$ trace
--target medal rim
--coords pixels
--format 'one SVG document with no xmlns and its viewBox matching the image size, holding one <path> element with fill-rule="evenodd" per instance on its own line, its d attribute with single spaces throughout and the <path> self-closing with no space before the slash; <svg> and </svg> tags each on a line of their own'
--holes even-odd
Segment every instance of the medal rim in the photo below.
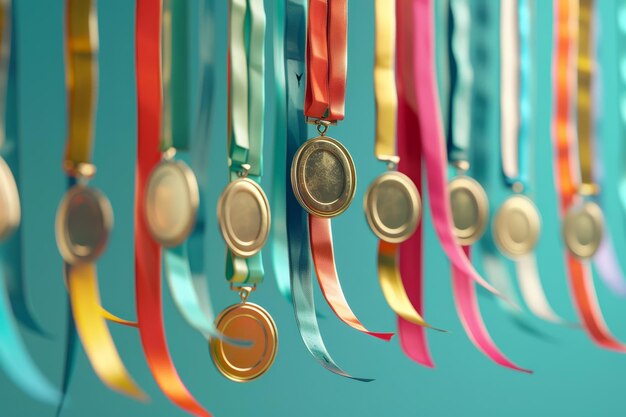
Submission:
<svg viewBox="0 0 626 417">
<path fill-rule="evenodd" d="M 357 184 L 356 168 L 352 157 L 346 147 L 341 144 L 338 140 L 328 136 L 319 136 L 308 140 L 301 145 L 296 152 L 292 161 L 291 170 L 291 181 L 293 192 L 297 200 L 304 209 L 309 213 L 319 217 L 330 218 L 338 216 L 347 210 L 353 201 L 356 192 Z M 347 189 L 337 202 L 332 204 L 317 204 L 312 197 L 307 198 L 306 186 L 304 184 L 304 171 L 309 154 L 307 156 L 307 151 L 316 145 L 333 154 L 340 162 L 346 175 L 346 181 Z M 339 206 L 334 209 L 324 209 L 325 206 L 335 206 Z"/>
<path fill-rule="evenodd" d="M 227 185 L 219 198 L 217 215 L 221 233 L 225 242 L 229 248 L 234 254 L 243 258 L 248 258 L 253 256 L 260 252 L 268 240 L 271 228 L 271 211 L 268 198 L 261 186 L 256 182 L 248 178 L 238 178 Z M 237 191 L 242 188 L 253 194 L 255 201 L 257 201 L 261 214 L 260 237 L 251 244 L 243 248 L 236 243 L 237 239 L 232 229 L 232 224 L 227 222 L 226 215 L 228 208 L 229 197 Z"/>
<path fill-rule="evenodd" d="M 477 220 L 478 224 L 468 228 L 469 232 L 464 232 L 460 229 L 458 229 L 454 223 L 454 213 L 452 212 L 454 231 L 455 236 L 458 243 L 464 246 L 469 246 L 481 239 L 487 229 L 489 216 L 489 201 L 486 192 L 479 182 L 473 178 L 465 175 L 459 175 L 452 179 L 448 185 L 448 191 L 450 199 L 450 205 L 452 208 L 451 200 L 453 192 L 458 189 L 464 188 L 468 190 L 476 202 L 477 212 Z M 463 233 L 463 235 L 458 234 Z"/>
<path fill-rule="evenodd" d="M 563 224 L 563 228 L 562 232 L 565 245 L 570 254 L 581 260 L 587 260 L 593 257 L 597 252 L 600 246 L 604 236 L 605 222 L 603 211 L 597 203 L 590 201 L 586 201 L 581 204 L 576 204 L 570 207 L 567 212 Z M 592 245 L 581 245 L 574 239 L 568 238 L 575 235 L 575 222 L 577 217 L 584 213 L 587 213 L 594 222 L 594 226 L 597 226 L 599 232 Z"/>
<path fill-rule="evenodd" d="M 411 179 L 406 175 L 397 171 L 389 171 L 380 175 L 372 181 L 365 194 L 364 199 L 364 209 L 367 221 L 374 234 L 382 240 L 391 243 L 400 243 L 406 241 L 416 230 L 420 220 L 422 211 L 421 197 L 417 188 Z M 383 223 L 380 219 L 376 205 L 377 188 L 388 182 L 392 182 L 402 185 L 411 202 L 412 212 L 410 221 L 402 226 L 402 233 L 392 233 Z"/>
<path fill-rule="evenodd" d="M 152 238 L 163 247 L 168 248 L 177 246 L 183 243 L 193 231 L 196 223 L 197 213 L 199 207 L 200 201 L 199 189 L 196 177 L 192 170 L 185 162 L 176 160 L 166 160 L 160 162 L 150 173 L 145 190 L 145 194 L 144 198 L 145 204 L 145 208 L 144 212 L 146 224 Z M 165 237 L 151 219 L 150 212 L 150 208 L 152 204 L 150 199 L 152 184 L 158 177 L 159 171 L 163 170 L 171 170 L 177 173 L 183 180 L 182 184 L 186 187 L 187 194 L 189 197 L 189 210 L 186 214 L 187 218 L 185 223 L 185 227 L 176 235 L 172 237 Z"/>
<path fill-rule="evenodd" d="M 106 248 L 113 225 L 113 212 L 111 204 L 109 200 L 105 194 L 99 190 L 83 184 L 76 184 L 66 192 L 58 207 L 55 224 L 55 234 L 58 248 L 61 255 L 68 264 L 73 265 L 92 262 L 98 259 L 102 254 Z M 69 236 L 69 231 L 67 227 L 67 223 L 69 211 L 72 199 L 80 194 L 89 194 L 96 202 L 102 217 L 103 225 L 103 235 L 100 240 L 87 255 L 79 255 L 74 249 Z"/>
<path fill-rule="evenodd" d="M 500 251 L 509 257 L 515 259 L 531 253 L 539 241 L 541 228 L 541 216 L 536 206 L 532 200 L 524 195 L 517 194 L 509 197 L 500 207 L 494 218 L 493 225 L 493 236 L 496 244 Z M 505 221 L 508 214 L 513 207 L 516 200 L 522 203 L 525 208 L 523 211 L 529 223 L 529 228 L 531 236 L 528 243 L 521 244 L 513 242 L 509 235 L 501 232 L 501 224 Z"/>
<path fill-rule="evenodd" d="M 239 309 L 249 309 L 258 314 L 254 317 L 263 319 L 264 326 L 273 341 L 273 346 L 270 353 L 269 358 L 259 369 L 253 372 L 243 373 L 235 369 L 228 368 L 227 363 L 224 359 L 220 348 L 223 343 L 228 343 L 216 338 L 211 338 L 209 342 L 210 354 L 216 367 L 221 374 L 232 381 L 241 383 L 250 382 L 259 378 L 265 374 L 272 366 L 275 360 L 277 354 L 279 341 L 278 336 L 278 330 L 275 321 L 268 311 L 256 303 L 248 302 L 231 305 L 222 311 L 215 319 L 215 326 L 217 330 L 221 332 L 220 323 L 230 314 Z"/>
<path fill-rule="evenodd" d="M 5 215 L 0 223 L 0 241 L 5 240 L 11 236 L 19 226 L 21 221 L 21 206 L 18 187 L 13 174 L 9 166 L 4 159 L 0 156 L 0 184 L 3 185 L 0 190 L 3 194 L 1 201 L 5 201 L 6 205 Z"/>
</svg>

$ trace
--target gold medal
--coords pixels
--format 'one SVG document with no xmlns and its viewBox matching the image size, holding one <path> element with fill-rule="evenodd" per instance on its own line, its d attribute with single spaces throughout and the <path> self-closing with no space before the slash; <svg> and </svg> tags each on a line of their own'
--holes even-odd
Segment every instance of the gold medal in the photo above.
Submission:
<svg viewBox="0 0 626 417">
<path fill-rule="evenodd" d="M 199 202 L 199 192 L 197 182 L 192 170 L 182 161 L 164 160 L 151 172 L 146 189 L 146 216 L 148 228 L 153 238 L 163 247 L 175 247 L 185 241 L 194 228 Z"/>
<path fill-rule="evenodd" d="M 364 206 L 366 217 L 371 229 L 380 239 L 392 243 L 399 243 L 404 241 L 412 235 L 417 227 L 421 214 L 421 200 L 415 184 L 405 175 L 396 171 L 389 171 L 376 178 L 369 187 L 364 198 Z"/>
<path fill-rule="evenodd" d="M 471 245 L 479 239 L 483 234 L 486 228 L 489 215 L 489 208 L 487 196 L 482 186 L 475 180 L 467 176 L 462 175 L 456 177 L 449 183 L 448 188 L 450 195 L 451 206 L 456 236 L 459 243 L 465 246 Z"/>
<path fill-rule="evenodd" d="M 213 337 L 209 343 L 210 350 L 213 361 L 220 372 L 227 378 L 236 382 L 247 382 L 262 376 L 272 365 L 276 355 L 278 344 L 277 328 L 270 314 L 263 308 L 255 304 L 246 302 L 243 296 L 242 303 L 233 305 L 224 310 L 216 319 L 216 328 L 224 336 L 231 339 L 251 341 L 251 346 L 237 346 Z"/>
<path fill-rule="evenodd" d="M 601 209 L 596 203 L 588 201 L 582 204 L 571 207 L 565 216 L 563 230 L 565 244 L 570 252 L 579 259 L 589 259 L 596 253 L 602 241 L 604 230 L 604 217 Z"/>
<path fill-rule="evenodd" d="M 110 231 L 113 225 L 113 212 L 109 201 L 106 196 L 99 191 L 81 184 L 78 184 L 71 188 L 65 195 L 58 209 L 56 219 L 56 237 L 58 248 L 65 261 L 70 264 L 74 264 L 91 262 L 98 258 L 105 249 Z"/>
<path fill-rule="evenodd" d="M 291 179 L 294 195 L 305 210 L 314 215 L 321 217 L 334 217 L 345 211 L 351 203 L 356 190 L 356 172 L 352 157 L 344 146 L 336 140 L 326 136 L 322 136 L 309 140 L 300 147 L 294 157 L 291 169 Z"/>
<path fill-rule="evenodd" d="M 541 221 L 539 213 L 536 207 L 530 199 L 522 195 L 514 195 L 506 200 L 496 214 L 494 221 L 493 234 L 495 242 L 499 249 L 507 256 L 514 258 L 525 255 L 531 252 L 536 245 L 540 235 Z"/>
<path fill-rule="evenodd" d="M 240 178 L 229 183 L 223 192 L 218 203 L 218 218 L 222 234 L 228 246 L 234 254 L 245 258 L 253 256 L 261 250 L 268 238 L 271 224 L 271 218 L 269 202 L 261 187 L 254 181 L 248 178 Z"/>
<path fill-rule="evenodd" d="M 21 209 L 18 191 L 16 183 L 12 173 L 9 167 L 4 160 L 0 156 L 0 241 L 9 237 L 19 225 L 21 217 Z"/>
</svg>

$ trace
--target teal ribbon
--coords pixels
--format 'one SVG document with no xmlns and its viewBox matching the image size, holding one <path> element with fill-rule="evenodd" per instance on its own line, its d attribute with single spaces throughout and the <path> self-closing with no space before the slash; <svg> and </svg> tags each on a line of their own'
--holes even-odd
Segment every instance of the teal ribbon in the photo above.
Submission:
<svg viewBox="0 0 626 417">
<path fill-rule="evenodd" d="M 618 4 L 617 14 L 618 46 L 618 53 L 619 61 L 618 66 L 620 86 L 619 91 L 619 115 L 622 126 L 621 135 L 626 134 L 625 130 L 626 124 L 626 0 L 621 0 Z M 619 184 L 619 196 L 624 214 L 626 214 L 626 169 L 623 169 Z M 626 146 L 623 146 L 622 152 L 623 156 L 622 160 L 626 162 Z"/>
<path fill-rule="evenodd" d="M 60 392 L 50 384 L 31 358 L 21 337 L 18 324 L 14 315 L 13 304 L 17 304 L 19 313 L 25 314 L 30 327 L 38 329 L 25 303 L 22 276 L 22 253 L 21 249 L 22 239 L 20 228 L 0 246 L 0 363 L 7 376 L 21 389 L 33 398 L 46 403 L 55 404 L 60 400 Z M 5 10 L 5 29 L 3 34 L 0 55 L 0 64 L 3 68 L 0 81 L 3 95 L 0 100 L 9 104 L 2 108 L 3 123 L 0 127 L 6 135 L 6 141 L 2 149 L 13 171 L 18 172 L 17 147 L 18 139 L 17 112 L 17 77 L 16 40 L 14 35 L 12 40 L 10 35 L 17 32 L 10 27 L 17 21 L 17 15 L 9 0 L 2 0 L 2 6 Z"/>
</svg>

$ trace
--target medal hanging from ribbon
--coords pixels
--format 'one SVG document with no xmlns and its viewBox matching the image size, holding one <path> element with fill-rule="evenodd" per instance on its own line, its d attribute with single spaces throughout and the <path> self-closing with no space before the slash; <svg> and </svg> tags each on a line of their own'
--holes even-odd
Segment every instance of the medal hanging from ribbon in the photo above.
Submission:
<svg viewBox="0 0 626 417">
<path fill-rule="evenodd" d="M 58 390 L 51 385 L 32 359 L 20 334 L 19 322 L 36 332 L 42 334 L 27 305 L 24 290 L 22 262 L 22 232 L 20 228 L 21 208 L 17 184 L 19 169 L 19 135 L 17 125 L 17 59 L 15 45 L 15 26 L 16 16 L 11 0 L 1 0 L 0 5 L 0 154 L 0 210 L 3 214 L 0 219 L 0 365 L 8 377 L 22 390 L 33 398 L 46 403 L 56 403 L 60 396 Z"/>
<path fill-rule="evenodd" d="M 268 200 L 260 184 L 263 171 L 262 159 L 265 106 L 264 78 L 265 74 L 264 48 L 266 24 L 263 0 L 230 0 L 229 43 L 229 113 L 228 122 L 229 176 L 230 182 L 221 195 L 218 205 L 218 218 L 222 235 L 227 245 L 226 276 L 233 290 L 239 292 L 242 302 L 230 306 L 220 313 L 216 320 L 216 328 L 228 338 L 250 341 L 251 346 L 239 346 L 227 343 L 215 337 L 210 340 L 210 352 L 217 369 L 226 377 L 237 382 L 251 381 L 265 374 L 273 364 L 277 350 L 278 338 L 276 326 L 270 314 L 260 306 L 248 301 L 249 297 L 263 281 L 264 271 L 261 251 L 269 235 L 271 214 Z"/>
<path fill-rule="evenodd" d="M 626 352 L 626 347 L 613 337 L 605 322 L 598 303 L 589 261 L 596 252 L 602 240 L 604 221 L 601 208 L 589 198 L 598 192 L 593 176 L 591 134 L 591 98 L 594 64 L 590 56 L 593 1 L 582 0 L 577 4 L 568 0 L 560 0 L 555 3 L 555 43 L 553 63 L 555 95 L 553 127 L 553 137 L 556 159 L 555 164 L 557 184 L 560 200 L 560 212 L 563 219 L 563 237 L 567 250 L 565 255 L 568 275 L 576 307 L 585 329 L 593 341 L 603 348 Z M 577 127 L 575 132 L 571 120 L 570 107 L 576 78 L 578 79 L 577 116 Z M 570 169 L 576 132 L 578 139 L 578 164 L 580 171 L 580 185 Z M 578 55 L 574 60 L 575 41 L 578 37 Z M 573 68 L 577 68 L 577 77 L 574 77 Z"/>
<path fill-rule="evenodd" d="M 395 0 L 377 0 L 375 4 L 376 37 L 375 54 L 374 81 L 376 105 L 376 129 L 375 156 L 387 165 L 389 171 L 377 177 L 370 185 L 365 195 L 364 206 L 366 217 L 371 229 L 380 240 L 378 250 L 378 272 L 381 288 L 388 303 L 400 319 L 414 325 L 432 328 L 422 317 L 407 294 L 398 262 L 402 243 L 410 239 L 420 223 L 421 211 L 421 199 L 417 188 L 409 176 L 395 170 L 399 160 L 396 150 L 396 119 L 398 103 L 394 70 L 395 46 Z M 401 325 L 398 330 L 408 333 L 402 340 L 411 339 L 410 333 L 423 332 L 410 326 L 406 327 Z M 411 284 L 418 296 L 422 294 L 421 273 L 417 273 L 417 282 Z M 417 349 L 401 341 L 403 348 L 410 357 L 419 356 L 410 352 Z M 404 128 L 398 135 L 408 133 Z M 410 273 L 412 279 L 415 273 Z M 425 336 L 415 335 L 420 338 Z"/>
<path fill-rule="evenodd" d="M 500 25 L 501 41 L 501 70 L 500 107 L 501 111 L 500 158 L 504 183 L 513 193 L 499 208 L 494 218 L 493 237 L 500 252 L 514 261 L 521 293 L 527 306 L 535 316 L 557 324 L 565 324 L 564 320 L 557 315 L 549 304 L 541 283 L 535 255 L 533 251 L 540 237 L 541 227 L 540 214 L 531 199 L 526 196 L 529 184 L 528 170 L 531 133 L 532 101 L 532 52 L 531 48 L 532 34 L 531 8 L 528 0 L 508 0 L 501 3 L 501 20 Z"/>
<path fill-rule="evenodd" d="M 488 356 L 500 365 L 518 370 L 522 370 L 507 359 L 497 348 L 491 339 L 480 316 L 474 281 L 495 293 L 493 288 L 479 276 L 469 260 L 469 249 L 466 245 L 478 236 L 485 227 L 478 222 L 485 214 L 486 198 L 482 198 L 478 183 L 466 176 L 458 177 L 456 183 L 450 185 L 448 194 L 446 184 L 444 139 L 436 83 L 434 53 L 433 3 L 429 0 L 406 2 L 397 1 L 399 33 L 405 34 L 406 41 L 399 37 L 398 50 L 401 75 L 407 86 L 407 102 L 418 117 L 423 154 L 426 164 L 431 207 L 435 228 L 446 253 L 453 263 L 453 288 L 459 314 L 466 330 L 475 344 Z M 468 163 L 451 152 L 452 161 L 462 170 L 469 168 Z M 469 213 L 459 212 L 459 205 L 464 205 Z M 455 212 L 455 227 L 452 222 L 451 206 Z M 469 139 L 465 142 L 461 141 L 461 146 L 469 146 Z M 459 242 L 465 246 L 464 250 L 460 247 Z"/>
<path fill-rule="evenodd" d="M 351 376 L 338 366 L 329 353 L 322 338 L 317 319 L 311 274 L 308 217 L 307 213 L 302 207 L 292 192 L 285 189 L 287 240 L 289 275 L 292 300 L 298 328 L 303 341 L 311 354 L 325 369 L 342 376 L 362 381 L 371 381 L 371 379 L 357 378 Z M 286 120 L 286 147 L 283 180 L 290 183 L 290 165 L 297 151 L 307 141 L 307 126 L 304 115 L 304 108 L 306 83 L 304 78 L 305 72 L 306 39 L 307 31 L 307 0 L 286 0 L 284 29 L 285 35 L 283 64 L 286 88 L 286 113 L 282 115 Z M 280 210 L 275 215 L 276 222 L 281 222 Z M 275 139 L 280 141 L 280 135 Z"/>
<path fill-rule="evenodd" d="M 351 204 L 356 188 L 356 171 L 350 154 L 340 142 L 326 135 L 328 128 L 344 118 L 347 66 L 347 0 L 310 0 L 307 39 L 307 72 L 304 114 L 308 122 L 316 125 L 320 136 L 305 142 L 295 153 L 291 167 L 291 181 L 294 194 L 299 203 L 309 214 L 309 236 L 313 261 L 320 288 L 332 310 L 347 325 L 366 334 L 388 341 L 394 334 L 371 332 L 365 328 L 350 308 L 341 287 L 335 264 L 332 237 L 331 218 L 343 213 Z"/>
<path fill-rule="evenodd" d="M 136 15 L 136 63 L 138 114 L 137 168 L 135 198 L 135 268 L 137 313 L 142 346 L 150 369 L 159 387 L 171 401 L 184 410 L 196 416 L 211 416 L 189 392 L 181 380 L 171 359 L 164 332 L 161 280 L 161 256 L 160 245 L 151 236 L 147 218 L 147 201 L 148 181 L 152 172 L 161 162 L 160 144 L 162 131 L 161 53 L 162 5 L 161 0 L 138 0 Z"/>
<path fill-rule="evenodd" d="M 119 319 L 104 310 L 101 306 L 96 269 L 96 261 L 105 249 L 113 221 L 112 207 L 104 194 L 87 184 L 97 171 L 91 161 L 97 89 L 97 24 L 96 7 L 93 1 L 66 0 L 67 31 L 66 35 L 68 106 L 68 131 L 64 167 L 69 179 L 70 187 L 60 204 L 56 220 L 56 237 L 58 248 L 65 261 L 65 277 L 70 299 L 71 307 L 77 331 L 92 367 L 101 380 L 112 389 L 138 399 L 145 399 L 145 395 L 131 378 L 120 358 L 106 323 L 106 319 L 132 326 L 136 324 Z"/>
</svg>

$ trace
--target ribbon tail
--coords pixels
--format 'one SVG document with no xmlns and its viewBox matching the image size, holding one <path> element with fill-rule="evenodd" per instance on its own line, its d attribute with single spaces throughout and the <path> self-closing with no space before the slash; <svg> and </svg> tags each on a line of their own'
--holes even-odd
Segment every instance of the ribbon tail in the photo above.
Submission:
<svg viewBox="0 0 626 417">
<path fill-rule="evenodd" d="M 75 363 L 75 355 L 77 334 L 70 302 L 68 299 L 67 306 L 67 322 L 65 342 L 65 353 L 64 357 L 60 396 L 56 411 L 56 417 L 60 417 L 64 407 L 72 377 Z"/>
<path fill-rule="evenodd" d="M 9 298 L 7 292 L 6 272 L 4 266 L 0 266 L 0 364 L 9 378 L 21 389 L 33 398 L 44 403 L 55 404 L 59 401 L 60 395 L 59 391 L 50 384 L 38 368 L 28 353 L 27 349 L 20 335 L 18 325 L 11 311 Z"/>
<path fill-rule="evenodd" d="M 454 266 L 452 275 L 454 297 L 460 319 L 469 337 L 477 348 L 493 361 L 502 366 L 514 370 L 527 373 L 532 373 L 532 371 L 521 368 L 508 359 L 499 349 L 491 337 L 482 319 L 478 303 L 476 291 L 472 281 L 463 276 L 463 271 Z M 464 249 L 469 261 L 470 251 L 469 246 Z"/>
<path fill-rule="evenodd" d="M 570 283 L 574 298 L 576 307 L 584 328 L 593 342 L 605 349 L 626 353 L 626 346 L 617 340 L 611 333 L 606 324 L 598 302 L 591 271 L 589 266 L 582 263 L 569 254 L 567 254 L 567 262 L 569 273 Z"/>
<path fill-rule="evenodd" d="M 522 258 L 515 261 L 515 265 L 521 292 L 527 306 L 534 315 L 544 320 L 555 324 L 573 326 L 573 324 L 565 320 L 555 313 L 548 301 L 540 279 L 535 256 L 532 253 Z"/>
<path fill-rule="evenodd" d="M 349 326 L 368 335 L 387 341 L 393 337 L 393 333 L 388 333 L 372 332 L 366 329 L 352 311 L 343 293 L 335 266 L 332 238 L 331 220 L 310 215 L 309 218 L 309 228 L 312 256 L 319 285 L 326 300 L 333 311 L 339 319 Z"/>
<path fill-rule="evenodd" d="M 604 231 L 605 235 L 593 259 L 593 263 L 597 270 L 600 277 L 606 286 L 616 295 L 626 299 L 626 279 L 618 259 L 609 229 Z"/>
</svg>

